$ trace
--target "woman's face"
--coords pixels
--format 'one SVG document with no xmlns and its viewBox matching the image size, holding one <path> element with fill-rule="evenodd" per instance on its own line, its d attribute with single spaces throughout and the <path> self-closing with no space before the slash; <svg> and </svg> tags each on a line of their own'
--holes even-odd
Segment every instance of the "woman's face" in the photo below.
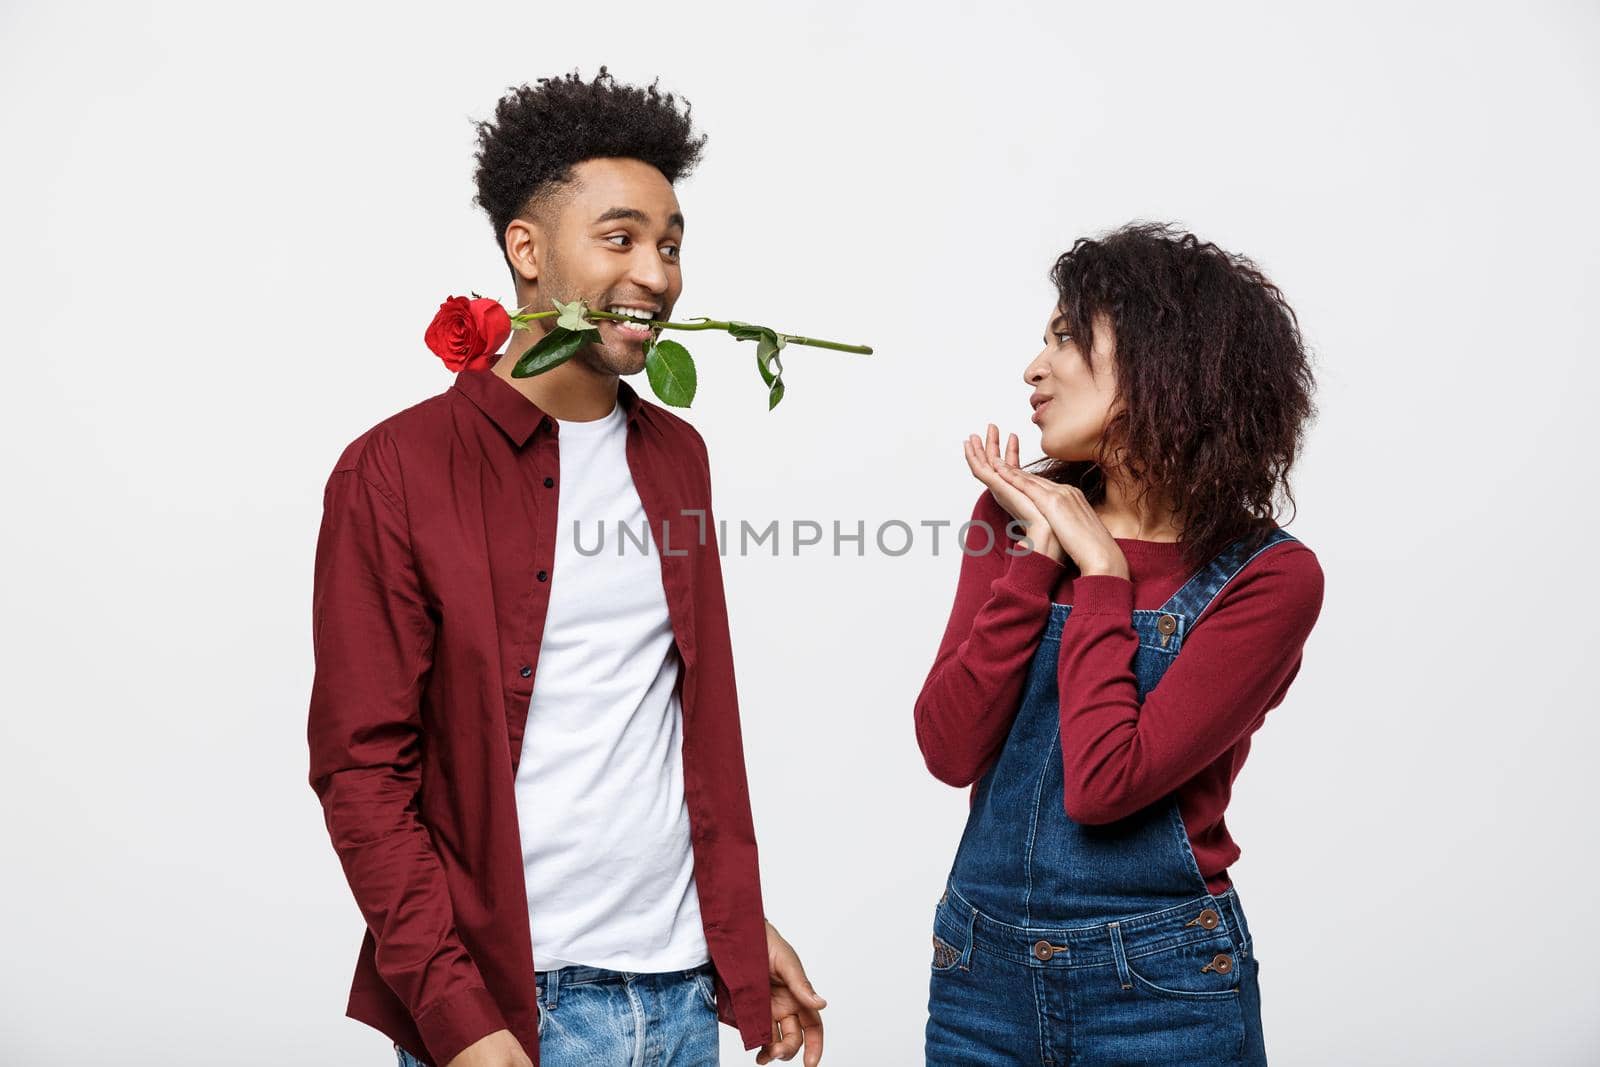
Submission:
<svg viewBox="0 0 1600 1067">
<path fill-rule="evenodd" d="M 1094 317 L 1094 350 L 1086 354 L 1067 330 L 1066 320 L 1053 308 L 1045 329 L 1045 348 L 1025 367 L 1024 382 L 1033 387 L 1034 421 L 1041 431 L 1041 449 L 1047 457 L 1065 461 L 1097 459 L 1097 449 L 1116 402 L 1115 343 L 1110 318 L 1099 312 Z"/>
</svg>

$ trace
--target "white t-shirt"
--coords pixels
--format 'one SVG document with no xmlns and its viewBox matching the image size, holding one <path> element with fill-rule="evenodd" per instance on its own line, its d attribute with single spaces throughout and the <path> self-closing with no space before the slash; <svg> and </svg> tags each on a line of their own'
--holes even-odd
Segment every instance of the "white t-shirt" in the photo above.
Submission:
<svg viewBox="0 0 1600 1067">
<path fill-rule="evenodd" d="M 621 403 L 599 421 L 558 423 L 559 481 L 558 526 L 549 605 L 515 783 L 535 965 L 539 972 L 574 963 L 639 972 L 670 971 L 696 966 L 709 960 L 696 888 L 682 772 L 682 713 L 675 686 L 680 667 L 663 587 L 659 555 L 626 460 L 627 418 Z M 619 537 L 619 522 L 634 533 Z"/>
</svg>

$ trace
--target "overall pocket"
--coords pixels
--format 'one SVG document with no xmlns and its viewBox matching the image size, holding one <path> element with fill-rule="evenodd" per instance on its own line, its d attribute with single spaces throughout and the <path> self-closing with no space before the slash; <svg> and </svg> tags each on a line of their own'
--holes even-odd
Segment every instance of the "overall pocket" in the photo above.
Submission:
<svg viewBox="0 0 1600 1067">
<path fill-rule="evenodd" d="M 932 932 L 932 956 L 930 968 L 934 973 L 970 968 L 973 915 L 960 916 L 945 894 L 940 900 L 935 911 Z"/>
<path fill-rule="evenodd" d="M 1123 988 L 1158 998 L 1191 1002 L 1238 999 L 1241 967 L 1247 962 L 1238 957 L 1232 938 L 1223 931 L 1203 939 L 1187 941 L 1150 950 L 1135 949 L 1131 954 L 1125 950 L 1119 925 L 1111 925 L 1112 942 L 1118 975 Z"/>
<path fill-rule="evenodd" d="M 941 939 L 935 932 L 932 936 L 933 954 L 931 969 L 935 971 L 941 971 L 953 969 L 960 961 L 962 957 L 961 949 Z"/>
</svg>

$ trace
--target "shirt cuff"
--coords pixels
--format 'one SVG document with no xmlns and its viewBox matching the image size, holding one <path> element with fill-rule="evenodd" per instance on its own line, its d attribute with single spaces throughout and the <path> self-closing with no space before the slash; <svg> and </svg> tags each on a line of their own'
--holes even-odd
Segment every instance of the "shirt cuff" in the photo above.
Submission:
<svg viewBox="0 0 1600 1067">
<path fill-rule="evenodd" d="M 475 986 L 448 997 L 425 1010 L 413 1019 L 435 1064 L 446 1064 L 466 1048 L 489 1034 L 505 1029 L 509 1029 L 495 1000 L 485 987 Z"/>
<path fill-rule="evenodd" d="M 1073 580 L 1072 615 L 1101 614 L 1115 615 L 1131 621 L 1133 606 L 1133 584 L 1129 579 L 1116 575 L 1081 575 Z"/>
</svg>

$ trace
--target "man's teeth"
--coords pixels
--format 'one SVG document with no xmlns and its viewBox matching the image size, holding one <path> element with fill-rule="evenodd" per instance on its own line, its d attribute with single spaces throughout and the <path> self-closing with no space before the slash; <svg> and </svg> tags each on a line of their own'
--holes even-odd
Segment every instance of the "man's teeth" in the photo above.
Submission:
<svg viewBox="0 0 1600 1067">
<path fill-rule="evenodd" d="M 606 309 L 612 313 L 641 321 L 629 322 L 617 320 L 611 320 L 613 326 L 617 329 L 644 337 L 650 335 L 652 328 L 644 323 L 653 318 L 652 312 L 643 309 L 620 307 L 613 307 Z"/>
</svg>

